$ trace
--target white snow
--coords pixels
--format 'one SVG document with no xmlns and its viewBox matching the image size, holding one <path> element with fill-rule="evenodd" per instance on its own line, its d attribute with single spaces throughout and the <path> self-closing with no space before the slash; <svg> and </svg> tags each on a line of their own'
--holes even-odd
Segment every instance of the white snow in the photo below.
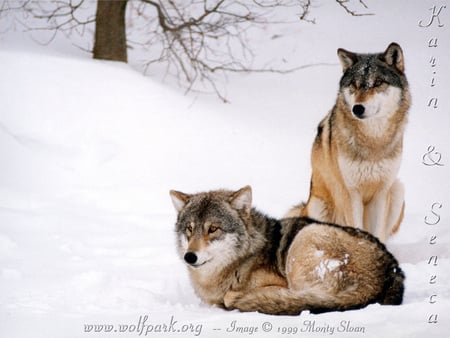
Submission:
<svg viewBox="0 0 450 338">
<path fill-rule="evenodd" d="M 317 250 L 314 252 L 314 256 L 317 257 L 322 257 L 324 253 L 324 251 L 322 250 Z"/>
<path fill-rule="evenodd" d="M 450 8 L 444 9 L 440 18 L 445 27 L 419 28 L 418 22 L 429 18 L 434 1 L 367 1 L 369 9 L 377 15 L 365 17 L 350 17 L 332 2 L 318 1 L 311 15 L 316 18 L 316 26 L 303 22 L 283 29 L 281 38 L 268 40 L 270 29 L 256 39 L 259 57 L 264 60 L 284 60 L 287 66 L 324 62 L 332 65 L 307 68 L 292 74 L 231 74 L 226 84 L 229 104 L 224 104 L 212 96 L 184 95 L 181 89 L 144 76 L 127 65 L 93 60 L 68 44 L 57 43 L 42 48 L 21 34 L 6 31 L 0 37 L 0 337 L 128 337 L 145 336 L 190 337 L 229 337 L 238 336 L 283 337 L 295 334 L 304 337 L 321 337 L 319 330 L 333 329 L 333 337 L 446 337 L 450 328 L 450 270 L 449 127 L 450 47 L 445 43 L 450 27 Z M 394 40 L 403 47 L 413 101 L 405 139 L 403 159 L 399 176 L 406 189 L 406 215 L 400 230 L 387 244 L 399 261 L 407 277 L 404 303 L 400 306 L 371 305 L 361 310 L 313 315 L 306 312 L 296 317 L 230 312 L 202 304 L 191 288 L 186 269 L 176 252 L 174 233 L 175 212 L 168 193 L 170 189 L 192 192 L 221 188 L 238 189 L 248 184 L 252 185 L 254 205 L 268 214 L 280 217 L 294 204 L 307 199 L 310 176 L 310 149 L 318 123 L 333 105 L 341 71 L 336 54 L 339 47 L 358 52 L 382 52 Z M 442 155 L 442 166 L 426 166 L 421 163 L 430 145 Z M 442 43 L 436 48 L 428 48 L 428 40 L 436 36 Z M 439 98 L 439 110 L 426 105 L 433 96 Z M 431 68 L 430 57 L 436 57 L 436 75 Z M 433 75 L 437 78 L 435 88 L 429 85 Z"/>
<path fill-rule="evenodd" d="M 317 274 L 318 277 L 322 280 L 324 280 L 326 274 L 331 272 L 333 271 L 340 266 L 344 264 L 344 262 L 336 259 L 325 259 L 320 261 L 319 265 L 317 265 L 315 270 Z"/>
</svg>

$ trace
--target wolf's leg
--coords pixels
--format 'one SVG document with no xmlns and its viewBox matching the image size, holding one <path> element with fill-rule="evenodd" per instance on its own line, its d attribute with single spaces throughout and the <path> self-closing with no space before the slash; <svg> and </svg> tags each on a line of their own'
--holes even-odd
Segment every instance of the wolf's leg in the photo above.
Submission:
<svg viewBox="0 0 450 338">
<path fill-rule="evenodd" d="M 404 187 L 402 183 L 397 179 L 392 186 L 389 192 L 389 201 L 388 212 L 386 222 L 386 227 L 385 232 L 387 236 L 394 234 L 398 230 L 403 219 L 405 203 L 404 202 Z"/>
<path fill-rule="evenodd" d="M 378 193 L 367 206 L 367 211 L 366 220 L 369 231 L 377 237 L 384 243 L 391 234 L 398 230 L 403 217 L 404 205 L 404 188 L 402 183 L 397 179 L 388 191 L 383 191 Z"/>
<path fill-rule="evenodd" d="M 389 199 L 388 191 L 384 190 L 378 192 L 367 205 L 366 208 L 365 223 L 368 231 L 378 238 L 381 242 L 385 242 L 387 237 L 386 226 L 386 217 Z"/>
<path fill-rule="evenodd" d="M 330 213 L 329 206 L 320 198 L 315 196 L 311 196 L 306 206 L 302 210 L 300 216 L 305 216 L 317 220 L 324 222 L 330 222 L 334 221 L 330 218 Z"/>
<path fill-rule="evenodd" d="M 344 222 L 337 222 L 338 224 L 351 226 L 356 228 L 365 230 L 363 221 L 364 213 L 364 207 L 361 194 L 357 190 L 353 190 L 349 192 L 348 202 L 345 201 L 345 197 L 343 196 L 340 198 L 345 202 L 342 206 L 342 211 L 345 216 Z"/>
</svg>

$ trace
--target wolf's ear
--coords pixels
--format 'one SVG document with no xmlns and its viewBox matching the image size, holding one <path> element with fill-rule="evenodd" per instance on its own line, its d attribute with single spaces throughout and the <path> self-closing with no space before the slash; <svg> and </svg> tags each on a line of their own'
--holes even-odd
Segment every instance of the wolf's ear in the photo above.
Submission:
<svg viewBox="0 0 450 338">
<path fill-rule="evenodd" d="M 356 63 L 358 58 L 357 54 L 348 51 L 344 49 L 339 48 L 337 51 L 338 56 L 343 68 L 343 72 L 345 72 L 352 66 Z"/>
<path fill-rule="evenodd" d="M 248 213 L 251 209 L 252 195 L 252 190 L 250 186 L 245 186 L 245 187 L 233 193 L 230 199 L 230 203 L 232 207 L 238 210 L 244 210 Z"/>
<path fill-rule="evenodd" d="M 172 190 L 170 190 L 170 194 L 172 201 L 173 204 L 177 212 L 180 212 L 186 204 L 189 199 L 191 196 L 178 191 Z"/>
<path fill-rule="evenodd" d="M 393 66 L 403 73 L 404 71 L 404 61 L 403 52 L 400 46 L 396 43 L 391 43 L 387 48 L 383 55 L 383 57 L 385 61 L 388 65 Z"/>
</svg>

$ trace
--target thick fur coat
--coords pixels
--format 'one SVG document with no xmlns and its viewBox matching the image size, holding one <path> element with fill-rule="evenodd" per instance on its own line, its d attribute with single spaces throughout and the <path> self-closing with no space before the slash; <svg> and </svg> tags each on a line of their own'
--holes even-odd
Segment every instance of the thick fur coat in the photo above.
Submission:
<svg viewBox="0 0 450 338">
<path fill-rule="evenodd" d="M 171 190 L 171 196 L 178 214 L 176 223 L 177 245 L 180 256 L 187 265 L 192 284 L 197 295 L 206 303 L 240 311 L 257 311 L 270 314 L 285 314 L 294 315 L 306 310 L 314 312 L 337 311 L 360 308 L 372 303 L 397 305 L 402 302 L 404 288 L 403 283 L 404 275 L 393 255 L 389 253 L 381 242 L 369 233 L 358 229 L 319 222 L 308 218 L 291 218 L 280 221 L 266 216 L 251 207 L 252 189 L 248 186 L 234 192 L 222 190 L 196 194 L 187 194 Z"/>
<path fill-rule="evenodd" d="M 404 186 L 397 178 L 401 162 L 403 143 L 403 136 L 410 104 L 410 96 L 408 84 L 404 71 L 404 61 L 402 49 L 395 43 L 391 43 L 384 53 L 376 54 L 358 54 L 339 49 L 338 55 L 343 67 L 343 73 L 335 106 L 319 125 L 311 153 L 312 173 L 309 199 L 306 204 L 300 204 L 289 211 L 285 217 L 305 216 L 322 221 L 351 226 L 371 232 L 383 242 L 400 227 L 404 212 Z"/>
</svg>

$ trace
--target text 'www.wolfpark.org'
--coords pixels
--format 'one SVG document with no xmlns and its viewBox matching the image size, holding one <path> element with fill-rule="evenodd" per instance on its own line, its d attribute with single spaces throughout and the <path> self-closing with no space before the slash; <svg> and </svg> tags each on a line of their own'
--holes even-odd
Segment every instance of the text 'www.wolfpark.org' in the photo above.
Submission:
<svg viewBox="0 0 450 338">
<path fill-rule="evenodd" d="M 181 324 L 171 316 L 170 320 L 166 322 L 151 322 L 148 315 L 144 315 L 139 317 L 137 324 L 119 324 L 115 325 L 101 324 L 84 324 L 84 333 L 120 333 L 127 334 L 132 333 L 141 336 L 156 335 L 172 333 L 178 333 L 191 334 L 194 336 L 198 336 L 202 333 L 203 325 L 201 324 L 197 324 L 187 323 Z"/>
</svg>

